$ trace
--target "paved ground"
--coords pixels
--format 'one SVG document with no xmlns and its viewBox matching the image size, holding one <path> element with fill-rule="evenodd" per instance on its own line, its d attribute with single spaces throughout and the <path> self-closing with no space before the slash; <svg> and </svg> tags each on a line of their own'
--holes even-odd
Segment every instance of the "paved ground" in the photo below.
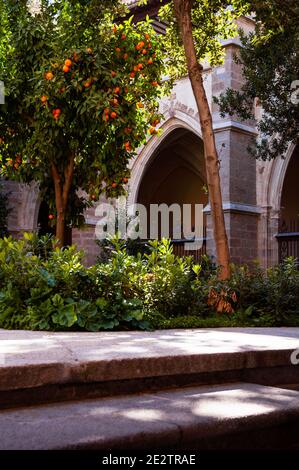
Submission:
<svg viewBox="0 0 299 470">
<path fill-rule="evenodd" d="M 151 332 L 111 332 L 89 333 L 58 333 L 0 330 L 0 364 L 12 365 L 38 364 L 42 363 L 102 360 L 147 358 L 188 355 L 211 354 L 218 354 L 240 352 L 276 350 L 291 350 L 299 348 L 299 328 L 219 328 L 215 329 L 177 330 L 166 330 Z"/>
</svg>

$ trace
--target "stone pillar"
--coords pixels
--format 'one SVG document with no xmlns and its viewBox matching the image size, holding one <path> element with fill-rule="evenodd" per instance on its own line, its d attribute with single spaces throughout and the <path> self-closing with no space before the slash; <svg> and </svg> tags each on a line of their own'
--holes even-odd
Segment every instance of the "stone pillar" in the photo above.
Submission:
<svg viewBox="0 0 299 470">
<path fill-rule="evenodd" d="M 247 148 L 252 140 L 256 135 L 255 127 L 253 122 L 242 123 L 235 117 L 226 116 L 224 119 L 220 117 L 218 107 L 212 102 L 211 106 L 212 110 L 216 142 L 220 163 L 220 171 L 223 201 L 223 206 L 232 262 L 237 263 L 250 263 L 257 259 L 258 253 L 257 235 L 260 210 L 257 206 L 256 197 L 256 162 L 248 153 Z M 238 52 L 240 46 L 236 40 L 226 41 L 226 58 L 224 66 L 213 69 L 212 84 L 212 93 L 215 97 L 228 88 L 239 89 L 242 84 L 242 78 L 240 66 L 235 63 L 233 59 L 234 54 Z M 208 251 L 215 253 L 212 238 L 208 236 Z M 205 211 L 209 220 L 210 218 L 208 206 Z M 209 228 L 212 222 L 208 220 Z"/>
<path fill-rule="evenodd" d="M 10 210 L 8 218 L 8 230 L 11 235 L 15 237 L 20 237 L 23 232 L 31 232 L 37 230 L 38 213 L 40 202 L 38 185 L 34 182 L 29 185 L 25 184 L 21 184 L 13 181 L 5 181 L 3 186 L 9 197 L 9 208 Z"/>
<path fill-rule="evenodd" d="M 86 224 L 85 226 L 79 229 L 76 228 L 72 229 L 72 243 L 76 246 L 78 250 L 84 250 L 84 256 L 83 260 L 85 265 L 89 266 L 95 263 L 100 251 L 100 247 L 96 244 L 95 231 L 95 225 L 91 224 Z"/>
</svg>

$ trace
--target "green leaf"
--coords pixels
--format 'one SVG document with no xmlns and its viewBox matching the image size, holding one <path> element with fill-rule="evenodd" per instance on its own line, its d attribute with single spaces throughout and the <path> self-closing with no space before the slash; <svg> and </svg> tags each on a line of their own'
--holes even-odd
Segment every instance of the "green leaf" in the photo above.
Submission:
<svg viewBox="0 0 299 470">
<path fill-rule="evenodd" d="M 59 308 L 57 312 L 52 315 L 52 321 L 56 324 L 66 327 L 70 327 L 75 324 L 77 320 L 77 316 L 75 312 L 75 309 L 74 304 L 68 304 L 63 307 Z"/>
</svg>

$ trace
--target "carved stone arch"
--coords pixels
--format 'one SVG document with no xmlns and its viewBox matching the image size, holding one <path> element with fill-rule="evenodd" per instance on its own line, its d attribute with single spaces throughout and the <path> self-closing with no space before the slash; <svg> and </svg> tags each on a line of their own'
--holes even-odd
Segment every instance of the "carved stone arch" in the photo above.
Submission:
<svg viewBox="0 0 299 470">
<path fill-rule="evenodd" d="M 274 160 L 271 170 L 268 187 L 268 205 L 275 211 L 279 211 L 281 206 L 282 191 L 286 173 L 295 148 L 295 144 L 290 144 L 288 149 L 284 157 Z"/>
<path fill-rule="evenodd" d="M 273 161 L 260 164 L 260 168 L 264 169 L 258 177 L 260 178 L 260 185 L 262 188 L 259 199 L 259 203 L 262 209 L 261 221 L 259 227 L 259 246 L 260 258 L 264 267 L 268 267 L 277 263 L 279 259 L 278 252 L 278 244 L 276 236 L 279 230 L 279 225 L 281 209 L 281 202 L 284 182 L 288 167 L 295 148 L 295 144 L 290 144 L 283 158 L 278 158 Z"/>
<path fill-rule="evenodd" d="M 161 136 L 154 136 L 150 138 L 146 144 L 140 151 L 137 156 L 133 161 L 131 165 L 131 173 L 128 203 L 130 205 L 136 203 L 137 201 L 138 194 L 143 175 L 150 164 L 155 153 L 171 133 L 177 129 L 186 129 L 201 138 L 201 134 L 198 120 L 191 116 L 181 111 L 175 111 L 172 109 L 164 112 L 165 120 L 161 128 L 163 132 L 162 132 Z"/>
</svg>

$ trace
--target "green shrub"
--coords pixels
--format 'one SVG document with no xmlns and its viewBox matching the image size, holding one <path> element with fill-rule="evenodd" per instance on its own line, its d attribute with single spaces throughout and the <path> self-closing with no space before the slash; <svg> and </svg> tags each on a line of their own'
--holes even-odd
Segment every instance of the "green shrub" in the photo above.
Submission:
<svg viewBox="0 0 299 470">
<path fill-rule="evenodd" d="M 299 273 L 296 260 L 292 258 L 286 258 L 281 264 L 269 269 L 265 272 L 258 266 L 251 270 L 247 266 L 240 267 L 234 266 L 231 279 L 227 284 L 236 291 L 238 301 L 236 309 L 242 312 L 249 308 L 248 314 L 253 322 L 257 322 L 261 317 L 276 325 L 282 325 L 291 319 L 299 318 Z"/>
<path fill-rule="evenodd" d="M 0 326 L 4 328 L 16 328 L 43 330 L 84 329 L 91 331 L 96 331 L 101 329 L 126 328 L 143 328 L 147 326 L 143 319 L 142 301 L 135 296 L 131 291 L 125 289 L 125 283 L 114 282 L 119 275 L 115 272 L 112 279 L 109 271 L 103 266 L 88 268 L 84 267 L 82 263 L 83 252 L 77 252 L 74 246 L 63 250 L 54 247 L 54 240 L 50 249 L 42 250 L 42 246 L 47 246 L 50 240 L 43 238 L 39 241 L 34 234 L 25 234 L 24 239 L 17 241 L 7 238 L 0 240 Z"/>
<path fill-rule="evenodd" d="M 219 282 L 216 270 L 207 257 L 200 266 L 190 257 L 180 258 L 174 255 L 170 240 L 148 242 L 149 253 L 129 255 L 125 242 L 116 237 L 110 243 L 110 254 L 108 259 L 88 268 L 82 264 L 83 253 L 72 247 L 65 249 L 55 248 L 55 240 L 48 236 L 39 238 L 32 234 L 25 234 L 23 240 L 0 239 L 0 328 L 44 330 L 84 330 L 93 331 L 114 329 L 159 328 L 188 328 L 242 326 L 262 326 L 299 325 L 299 273 L 294 259 L 287 259 L 281 264 L 265 272 L 257 266 L 251 270 L 245 266 L 233 266 L 231 280 Z"/>
<path fill-rule="evenodd" d="M 201 266 L 195 263 L 191 257 L 180 258 L 173 254 L 173 249 L 169 240 L 163 239 L 160 242 L 156 241 L 149 242 L 150 254 L 145 254 L 144 259 L 146 260 L 147 270 L 146 274 L 143 279 L 143 290 L 145 303 L 149 316 L 158 313 L 166 317 L 171 317 L 181 315 L 183 311 L 187 315 L 203 315 L 208 312 L 207 300 L 208 289 L 206 284 L 201 275 Z"/>
</svg>

